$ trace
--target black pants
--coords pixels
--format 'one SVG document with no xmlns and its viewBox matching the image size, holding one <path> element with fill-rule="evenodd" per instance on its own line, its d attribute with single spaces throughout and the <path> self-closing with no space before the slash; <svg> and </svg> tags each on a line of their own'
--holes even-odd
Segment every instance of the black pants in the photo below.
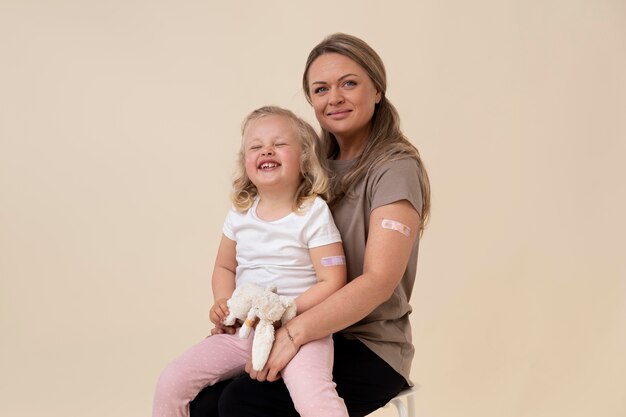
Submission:
<svg viewBox="0 0 626 417">
<path fill-rule="evenodd" d="M 383 406 L 407 385 L 405 379 L 362 343 L 357 340 L 349 340 L 339 335 L 334 335 L 334 349 L 335 353 L 333 373 L 333 378 L 337 386 L 338 393 L 344 400 L 351 417 L 359 417 L 364 416 Z M 206 388 L 192 401 L 190 409 L 192 417 L 298 417 L 286 387 L 282 379 L 275 382 L 259 382 L 251 379 L 245 374 L 235 379 L 222 382 Z"/>
</svg>

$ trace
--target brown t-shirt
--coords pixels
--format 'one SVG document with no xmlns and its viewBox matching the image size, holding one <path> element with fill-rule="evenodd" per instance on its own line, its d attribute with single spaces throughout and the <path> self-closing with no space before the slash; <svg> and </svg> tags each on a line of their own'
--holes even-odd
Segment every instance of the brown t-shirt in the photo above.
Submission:
<svg viewBox="0 0 626 417">
<path fill-rule="evenodd" d="M 422 198 L 420 186 L 420 171 L 416 159 L 408 158 L 386 163 L 379 167 L 370 171 L 354 188 L 349 196 L 344 197 L 331 208 L 335 222 L 342 236 L 344 250 L 346 254 L 348 282 L 363 274 L 364 256 L 368 233 L 371 212 L 376 208 L 402 200 L 408 200 L 421 215 L 422 208 Z M 409 316 L 412 310 L 409 302 L 415 280 L 419 243 L 419 237 L 415 241 L 408 264 L 401 281 L 391 297 L 360 321 L 339 332 L 349 338 L 354 337 L 361 341 L 385 361 L 411 384 L 410 379 L 411 364 L 414 353 Z M 330 160 L 330 168 L 340 177 L 346 174 L 355 161 L 344 161 Z"/>
</svg>

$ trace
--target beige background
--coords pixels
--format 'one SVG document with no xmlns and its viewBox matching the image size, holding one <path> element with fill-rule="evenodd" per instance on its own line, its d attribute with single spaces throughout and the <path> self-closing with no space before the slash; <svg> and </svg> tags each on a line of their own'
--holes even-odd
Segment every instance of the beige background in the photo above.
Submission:
<svg viewBox="0 0 626 417">
<path fill-rule="evenodd" d="M 389 72 L 389 96 L 401 112 L 404 131 L 421 150 L 431 175 L 434 213 L 423 241 L 412 314 L 417 353 L 412 376 L 422 387 L 417 398 L 419 417 L 626 416 L 626 273 L 622 254 L 626 206 L 623 159 L 626 149 L 626 2 L 619 0 L 404 1 L 280 2 L 0 0 L 0 416 L 148 416 L 155 379 L 165 362 L 208 332 L 206 317 L 211 298 L 209 279 L 224 216 L 242 117 L 256 106 L 271 103 L 289 107 L 313 122 L 314 118 L 298 85 L 308 50 L 328 33 L 343 31 L 365 38 L 382 56 Z"/>
</svg>

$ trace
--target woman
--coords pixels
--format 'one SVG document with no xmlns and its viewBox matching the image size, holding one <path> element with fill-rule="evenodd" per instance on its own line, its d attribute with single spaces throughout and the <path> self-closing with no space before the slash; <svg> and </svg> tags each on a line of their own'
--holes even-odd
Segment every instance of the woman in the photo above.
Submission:
<svg viewBox="0 0 626 417">
<path fill-rule="evenodd" d="M 348 284 L 319 304 L 293 319 L 276 333 L 275 343 L 265 368 L 259 372 L 246 367 L 249 374 L 215 388 L 205 390 L 192 404 L 191 413 L 193 417 L 216 415 L 223 417 L 260 416 L 297 416 L 287 390 L 280 378 L 280 372 L 302 345 L 333 333 L 335 345 L 333 376 L 339 395 L 344 399 L 351 416 L 364 416 L 381 407 L 411 382 L 409 377 L 414 350 L 411 340 L 411 329 L 408 317 L 411 311 L 409 301 L 415 278 L 420 234 L 428 218 L 430 195 L 428 177 L 417 150 L 400 131 L 398 114 L 386 97 L 386 73 L 380 57 L 362 40 L 346 34 L 335 34 L 326 38 L 311 51 L 303 74 L 303 88 L 322 128 L 322 139 L 335 177 L 333 184 L 334 197 L 329 203 L 336 223 L 342 235 L 347 260 Z"/>
</svg>

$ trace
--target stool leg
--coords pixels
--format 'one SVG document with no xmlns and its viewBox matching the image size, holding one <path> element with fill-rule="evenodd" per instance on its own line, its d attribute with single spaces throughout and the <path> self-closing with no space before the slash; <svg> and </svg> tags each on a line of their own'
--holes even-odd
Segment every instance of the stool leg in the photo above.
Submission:
<svg viewBox="0 0 626 417">
<path fill-rule="evenodd" d="M 415 402 L 415 394 L 412 394 L 408 396 L 407 395 L 408 412 L 408 417 L 417 417 L 416 407 Z"/>
<path fill-rule="evenodd" d="M 404 402 L 399 398 L 396 398 L 391 401 L 396 407 L 398 411 L 399 417 L 409 417 L 408 411 L 406 406 Z"/>
</svg>

